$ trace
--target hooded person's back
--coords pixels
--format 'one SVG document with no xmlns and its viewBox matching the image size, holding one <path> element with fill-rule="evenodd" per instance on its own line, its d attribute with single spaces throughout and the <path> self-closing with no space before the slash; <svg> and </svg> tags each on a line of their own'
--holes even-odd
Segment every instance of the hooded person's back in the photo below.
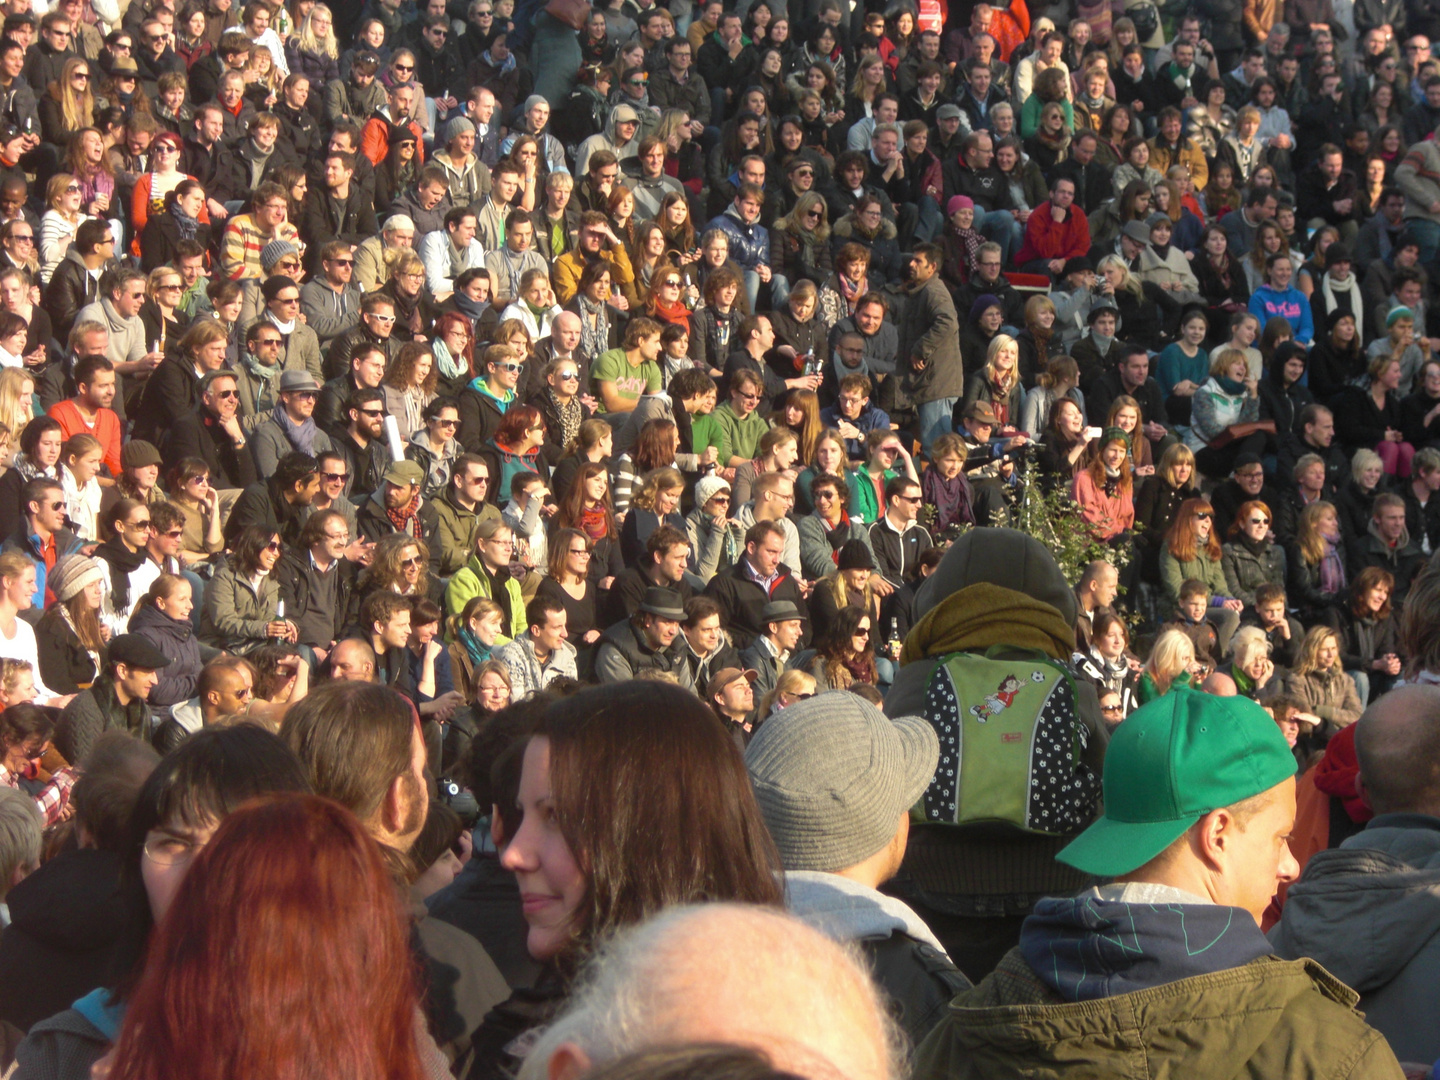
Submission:
<svg viewBox="0 0 1440 1080">
<path fill-rule="evenodd" d="M 976 528 L 957 541 L 919 589 L 916 600 L 917 621 L 906 640 L 900 666 L 884 707 L 889 715 L 924 715 L 932 676 L 944 657 L 955 652 L 985 652 L 998 646 L 997 659 L 1031 657 L 1037 651 L 1064 665 L 1073 656 L 1076 603 L 1073 591 L 1050 552 L 1034 537 L 1010 529 Z M 958 966 L 974 980 L 984 975 L 1015 942 L 1021 921 L 1042 897 L 1075 893 L 1087 883 L 1087 877 L 1053 861 L 1069 837 L 1027 832 L 1002 823 L 959 826 L 941 821 L 912 824 L 909 846 L 895 891 L 918 910 L 940 937 Z M 1079 767 L 1098 779 L 1102 770 L 1107 736 L 1093 687 L 1075 679 L 1075 695 L 1084 734 Z"/>
<path fill-rule="evenodd" d="M 1360 1007 L 1369 1023 L 1384 1034 L 1401 1060 L 1431 1062 L 1440 1057 L 1440 1027 L 1434 1022 L 1440 987 L 1440 819 L 1418 814 L 1388 814 L 1374 819 L 1366 828 L 1334 848 L 1316 853 L 1307 863 L 1303 877 L 1288 888 L 1282 920 L 1270 931 L 1270 940 L 1279 956 L 1311 958 L 1359 993 Z"/>
</svg>

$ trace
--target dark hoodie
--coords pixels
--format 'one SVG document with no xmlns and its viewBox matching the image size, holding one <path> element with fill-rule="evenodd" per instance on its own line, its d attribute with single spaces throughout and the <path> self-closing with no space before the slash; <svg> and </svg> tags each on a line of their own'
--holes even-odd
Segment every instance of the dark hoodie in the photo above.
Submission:
<svg viewBox="0 0 1440 1080">
<path fill-rule="evenodd" d="M 148 699 L 153 706 L 173 706 L 195 696 L 198 676 L 203 666 L 200 644 L 188 619 L 176 619 L 166 614 L 153 604 L 143 604 L 136 609 L 129 622 L 129 631 L 141 635 L 173 660 L 167 667 L 157 672 L 158 680 Z"/>
<path fill-rule="evenodd" d="M 108 976 L 111 957 L 126 920 L 121 900 L 119 858 L 112 853 L 86 849 L 65 851 L 14 887 L 6 897 L 13 923 L 0 936 L 0 1019 L 24 1029 L 69 1007 L 75 1000 L 100 986 Z"/>
<path fill-rule="evenodd" d="M 1068 839 L 1000 827 L 973 828 L 940 823 L 915 824 L 896 892 L 931 923 L 961 968 L 976 978 L 1018 939 L 1019 921 L 1042 897 L 1075 893 L 1088 878 L 1054 861 L 1054 855 Z M 949 650 L 942 642 L 926 649 L 922 621 L 938 608 L 937 619 L 980 620 L 985 624 L 966 647 L 1000 647 L 999 658 L 1007 657 L 1003 647 L 1021 644 L 1018 620 L 1028 599 L 1048 606 L 1068 630 L 1069 641 L 1055 642 L 1045 650 L 1056 660 L 1068 663 L 1074 651 L 1075 595 L 1049 551 L 1037 539 L 1014 530 L 978 527 L 959 539 L 917 591 L 914 610 L 917 626 L 908 634 L 904 659 L 887 698 L 886 710 L 893 715 L 923 715 L 932 673 Z M 1100 775 L 1108 739 L 1093 687 L 1076 679 L 1076 697 L 1086 734 L 1082 762 L 1095 775 Z M 937 906 L 950 915 L 981 916 L 994 925 L 978 934 L 984 942 L 953 939 L 942 929 L 950 920 L 930 918 Z M 972 586 L 998 586 L 1015 594 L 1016 609 L 983 610 Z M 969 971 L 963 956 L 969 948 L 989 959 L 983 969 L 977 961 Z"/>
</svg>

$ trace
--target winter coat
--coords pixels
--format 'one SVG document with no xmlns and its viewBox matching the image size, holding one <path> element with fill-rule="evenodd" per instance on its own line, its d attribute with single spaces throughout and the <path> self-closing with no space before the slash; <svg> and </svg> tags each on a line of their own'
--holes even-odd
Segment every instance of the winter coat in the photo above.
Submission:
<svg viewBox="0 0 1440 1080">
<path fill-rule="evenodd" d="M 948 289 L 937 274 L 921 285 L 908 292 L 903 310 L 896 319 L 900 340 L 896 366 L 904 372 L 905 387 L 911 399 L 918 404 L 962 396 L 964 388 L 964 368 L 959 346 L 959 319 Z M 923 369 L 915 372 L 911 363 L 916 358 L 924 361 Z"/>
<path fill-rule="evenodd" d="M 944 1020 L 916 1052 L 915 1080 L 947 1080 L 1040 1074 L 1058 1080 L 1145 1076 L 1399 1078 L 1403 1075 L 1385 1039 L 1354 1010 L 1360 997 L 1311 960 L 1284 962 L 1275 959 L 1258 927 L 1242 912 L 1212 905 L 1097 903 L 1093 889 L 1074 899 L 1046 900 L 1023 927 L 1021 941 L 975 989 L 958 995 Z M 1184 932 L 1203 935 L 1210 948 L 1187 954 L 1182 946 Z M 1108 934 L 1119 933 L 1122 921 L 1132 948 L 1105 948 Z M 1081 971 L 1082 959 L 1099 958 L 1095 970 Z M 1052 966 L 1045 958 L 1052 949 L 1059 958 Z"/>
<path fill-rule="evenodd" d="M 659 651 L 648 646 L 644 636 L 631 619 L 626 619 L 609 627 L 601 636 L 595 663 L 595 676 L 601 684 L 625 681 L 635 677 L 640 671 L 652 669 L 674 673 L 681 685 L 691 689 L 692 669 L 685 658 L 689 650 L 683 635 L 678 635 L 667 650 Z"/>
<path fill-rule="evenodd" d="M 1166 602 L 1172 608 L 1179 603 L 1180 588 L 1186 580 L 1195 579 L 1202 581 L 1209 587 L 1212 605 L 1229 596 L 1229 589 L 1223 569 L 1223 559 L 1212 560 L 1201 553 L 1191 560 L 1179 561 L 1167 547 L 1161 551 L 1160 560 L 1161 576 Z"/>
<path fill-rule="evenodd" d="M 134 701 L 128 706 L 122 706 L 117 699 L 112 681 L 104 677 L 89 688 L 76 695 L 63 711 L 55 729 L 55 749 L 68 761 L 74 763 L 83 762 L 99 736 L 109 730 L 120 730 L 140 739 L 152 730 L 152 713 L 144 701 Z"/>
<path fill-rule="evenodd" d="M 719 216 L 710 221 L 704 230 L 718 229 L 725 234 L 729 242 L 729 257 L 745 271 L 753 271 L 762 265 L 770 266 L 770 235 L 768 230 L 757 222 L 745 223 L 733 203 Z"/>
<path fill-rule="evenodd" d="M 1257 555 L 1243 539 L 1237 539 L 1222 546 L 1222 564 L 1228 595 L 1244 602 L 1247 607 L 1255 607 L 1255 591 L 1262 585 L 1271 584 L 1284 588 L 1287 580 L 1287 562 L 1284 547 L 1269 541 Z"/>
<path fill-rule="evenodd" d="M 871 261 L 868 273 L 869 283 L 874 287 L 901 280 L 903 273 L 903 264 L 895 224 L 887 218 L 882 218 L 879 230 L 873 237 L 867 236 L 857 228 L 857 222 L 852 213 L 847 213 L 835 222 L 832 231 L 832 260 L 846 243 L 855 242 L 871 251 Z"/>
<path fill-rule="evenodd" d="M 704 592 L 721 606 L 722 624 L 727 628 L 737 649 L 747 648 L 755 637 L 764 632 L 765 624 L 760 616 L 766 603 L 790 600 L 804 614 L 809 609 L 792 572 L 784 563 L 780 564 L 778 577 L 767 594 L 765 588 L 750 576 L 747 562 L 742 558 L 729 568 L 719 573 L 708 582 Z M 809 628 L 807 624 L 803 643 L 808 643 Z"/>
<path fill-rule="evenodd" d="M 1436 899 L 1440 892 L 1440 820 L 1421 814 L 1392 813 L 1373 818 L 1361 832 L 1311 857 L 1300 880 L 1288 887 L 1282 919 L 1269 934 L 1276 952 L 1284 958 L 1307 956 L 1356 990 L 1367 1022 L 1383 1034 L 1397 1056 L 1409 1061 L 1430 1061 L 1440 1054 L 1440 1033 L 1429 1021 L 1435 1006 L 1435 982 L 1440 956 Z"/>
<path fill-rule="evenodd" d="M 512 678 L 512 701 L 519 701 L 536 693 L 558 678 L 578 679 L 575 647 L 568 642 L 562 642 L 542 668 L 535 656 L 531 638 L 526 634 L 494 650 L 493 656 L 504 663 Z"/>
<path fill-rule="evenodd" d="M 113 953 L 128 919 L 122 898 L 120 857 L 113 853 L 94 849 L 69 849 L 47 861 L 7 893 L 11 923 L 0 936 L 0 1019 L 32 1034 L 21 1045 L 19 1075 L 68 1079 L 89 1077 L 88 1061 L 84 1072 L 31 1070 L 56 1025 L 55 1016 L 109 979 Z"/>
<path fill-rule="evenodd" d="M 36 673 L 44 684 L 60 695 L 73 694 L 92 685 L 98 675 L 96 662 L 71 627 L 60 604 L 55 604 L 43 614 L 35 627 L 39 668 Z"/>
<path fill-rule="evenodd" d="M 525 603 L 518 581 L 506 572 L 500 588 L 503 595 L 495 595 L 495 579 L 484 568 L 478 555 L 471 556 L 464 567 L 451 577 L 444 594 L 444 607 L 448 615 L 459 615 L 470 599 L 477 595 L 489 597 L 508 610 L 505 631 L 512 638 L 520 637 L 527 630 L 528 622 L 525 615 Z"/>
<path fill-rule="evenodd" d="M 1050 203 L 1046 200 L 1033 209 L 1025 225 L 1024 242 L 1014 261 L 1017 267 L 1038 259 L 1058 259 L 1065 260 L 1086 255 L 1091 243 L 1089 226 L 1086 214 L 1078 205 L 1072 205 L 1068 210 L 1063 221 L 1058 223 L 1053 220 Z"/>
<path fill-rule="evenodd" d="M 1354 681 L 1342 670 L 1337 668 L 1329 671 L 1316 671 L 1303 674 L 1291 671 L 1285 678 L 1284 693 L 1296 699 L 1303 711 L 1313 713 L 1336 728 L 1347 726 L 1358 720 L 1364 708 L 1359 699 Z"/>
<path fill-rule="evenodd" d="M 252 581 L 244 579 L 232 563 L 218 571 L 210 581 L 205 591 L 200 634 L 200 640 L 208 645 L 244 655 L 267 642 L 267 625 L 277 617 L 279 588 L 273 573 L 260 578 L 258 586 Z"/>
<path fill-rule="evenodd" d="M 147 699 L 155 706 L 174 706 L 195 696 L 198 677 L 203 666 L 201 646 L 189 619 L 177 620 L 166 614 L 153 604 L 138 606 L 129 623 L 129 631 L 144 637 L 171 659 L 171 664 L 157 672 L 158 682 Z"/>
</svg>

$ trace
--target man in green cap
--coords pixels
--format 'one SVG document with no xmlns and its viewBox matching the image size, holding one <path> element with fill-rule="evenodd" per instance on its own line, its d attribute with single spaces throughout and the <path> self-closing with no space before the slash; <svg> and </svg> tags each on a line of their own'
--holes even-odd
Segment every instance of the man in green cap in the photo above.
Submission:
<svg viewBox="0 0 1440 1080">
<path fill-rule="evenodd" d="M 391 463 L 385 471 L 381 485 L 360 507 L 357 513 L 357 525 L 361 538 L 374 544 L 387 535 L 402 533 L 424 541 L 430 553 L 429 570 L 432 575 L 439 576 L 440 551 L 438 512 L 422 495 L 426 472 L 419 464 L 404 459 Z"/>
<path fill-rule="evenodd" d="M 1277 884 L 1294 880 L 1299 870 L 1287 844 L 1295 819 L 1295 763 L 1283 735 L 1259 705 L 1240 697 L 1219 698 L 1183 687 L 1133 713 L 1112 735 L 1104 764 L 1104 814 L 1056 856 L 1060 861 L 1108 882 L 1074 896 L 1042 900 L 1022 928 L 1020 943 L 981 984 L 953 999 L 949 1015 L 917 1051 L 916 1079 L 1030 1075 L 1060 1077 L 1384 1077 L 1398 1080 L 1403 1074 L 1386 1041 L 1353 1009 L 1359 996 L 1309 960 L 1279 961 L 1258 926 Z"/>
</svg>

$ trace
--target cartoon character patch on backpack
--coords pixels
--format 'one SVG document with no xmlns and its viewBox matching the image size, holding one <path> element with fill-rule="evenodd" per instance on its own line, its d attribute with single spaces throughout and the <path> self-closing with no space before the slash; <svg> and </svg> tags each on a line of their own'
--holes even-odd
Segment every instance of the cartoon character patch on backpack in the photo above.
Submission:
<svg viewBox="0 0 1440 1080">
<path fill-rule="evenodd" d="M 934 778 L 922 799 L 926 821 L 941 823 L 1007 822 L 1029 832 L 1063 836 L 1080 830 L 1093 818 L 1100 793 L 1100 778 L 1084 760 L 1088 732 L 1079 711 L 1074 680 L 1068 668 L 1039 652 L 1006 648 L 1001 659 L 987 653 L 956 653 L 943 658 L 931 674 L 922 714 L 939 735 L 941 751 Z"/>
</svg>

